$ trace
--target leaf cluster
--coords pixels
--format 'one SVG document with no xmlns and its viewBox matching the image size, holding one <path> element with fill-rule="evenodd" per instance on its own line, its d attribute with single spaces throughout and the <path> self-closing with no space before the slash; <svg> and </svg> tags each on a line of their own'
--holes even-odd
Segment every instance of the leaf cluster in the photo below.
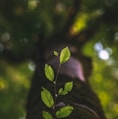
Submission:
<svg viewBox="0 0 118 119">
<path fill-rule="evenodd" d="M 45 64 L 45 68 L 44 69 L 46 78 L 53 83 L 55 89 L 54 96 L 55 96 L 54 99 L 50 91 L 47 89 L 43 87 L 42 88 L 43 90 L 41 92 L 41 98 L 46 107 L 52 109 L 54 113 L 55 114 L 51 114 L 51 113 L 44 110 L 42 110 L 42 114 L 44 119 L 62 118 L 67 117 L 71 114 L 74 108 L 72 106 L 68 105 L 62 107 L 58 110 L 55 110 L 57 103 L 56 105 L 56 101 L 59 95 L 66 95 L 72 90 L 73 86 L 73 82 L 67 82 L 64 84 L 64 88 L 60 88 L 57 92 L 57 87 L 56 89 L 57 84 L 56 81 L 57 83 L 58 74 L 59 73 L 58 71 L 55 77 L 54 72 L 53 67 L 47 64 Z M 59 53 L 55 51 L 54 50 L 54 55 L 58 57 L 58 55 L 60 60 L 60 64 L 58 65 L 61 65 L 67 62 L 69 59 L 71 55 L 70 51 L 68 47 L 66 47 L 62 49 L 60 55 L 60 57 L 59 54 Z M 56 76 L 57 78 L 55 78 Z"/>
</svg>

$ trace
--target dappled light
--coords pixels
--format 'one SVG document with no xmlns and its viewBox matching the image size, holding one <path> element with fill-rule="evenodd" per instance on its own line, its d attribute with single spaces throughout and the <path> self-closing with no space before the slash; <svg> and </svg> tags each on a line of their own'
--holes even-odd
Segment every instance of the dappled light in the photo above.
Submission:
<svg viewBox="0 0 118 119">
<path fill-rule="evenodd" d="M 75 21 L 75 25 L 74 23 L 71 33 L 72 31 L 72 34 L 77 34 L 78 33 L 85 28 L 86 28 L 86 25 L 88 20 L 88 16 L 87 15 L 89 14 L 83 13 L 79 14 L 79 15 Z"/>
<path fill-rule="evenodd" d="M 94 49 L 97 51 L 103 50 L 103 44 L 100 42 L 99 42 L 94 45 Z"/>
<path fill-rule="evenodd" d="M 31 71 L 35 71 L 36 66 L 35 65 L 33 62 L 29 62 L 28 67 Z"/>
<path fill-rule="evenodd" d="M 83 50 L 84 53 L 93 57 L 93 65 L 94 67 L 92 75 L 90 78 L 90 81 L 93 87 L 96 91 L 100 99 L 106 113 L 108 119 L 113 119 L 113 114 L 114 116 L 114 118 L 117 119 L 118 114 L 117 111 L 117 106 L 118 102 L 117 99 L 118 93 L 116 93 L 117 91 L 117 87 L 118 83 L 117 78 L 118 80 L 118 68 L 116 68 L 118 65 L 117 61 L 115 61 L 115 57 L 116 58 L 113 54 L 114 54 L 114 49 L 110 48 L 110 45 L 106 45 L 106 44 L 99 40 L 98 42 L 93 41 L 89 42 Z M 104 54 L 99 54 L 100 52 Z M 90 53 L 92 50 L 92 54 Z M 86 50 L 89 49 L 89 51 Z M 115 51 L 117 48 L 116 46 L 116 48 Z M 93 50 L 94 48 L 94 52 Z"/>
<path fill-rule="evenodd" d="M 108 47 L 106 48 L 104 48 L 102 43 L 100 42 L 99 42 L 95 44 L 94 47 L 95 51 L 96 51 L 99 58 L 103 60 L 107 60 L 111 57 L 109 56 L 112 55 L 112 49 Z"/>
<path fill-rule="evenodd" d="M 7 32 L 3 33 L 1 36 L 1 40 L 4 42 L 10 40 L 10 34 Z"/>
<path fill-rule="evenodd" d="M 28 63 L 25 63 L 19 66 L 12 66 L 3 61 L 0 61 L 0 67 L 1 65 L 0 72 L 2 72 L 0 75 L 0 106 L 1 104 L 0 112 L 6 115 L 4 115 L 0 117 L 4 119 L 7 118 L 9 115 L 11 119 L 19 119 L 16 117 L 24 117 L 24 112 L 25 106 L 26 104 L 25 99 L 27 99 L 27 92 L 29 88 L 30 84 L 30 82 L 29 78 L 31 78 L 31 76 L 32 72 L 28 69 Z"/>
<path fill-rule="evenodd" d="M 99 58 L 100 58 L 104 60 L 108 60 L 109 58 L 109 52 L 106 50 L 101 50 L 101 52 L 100 50 L 98 54 Z"/>
<path fill-rule="evenodd" d="M 40 4 L 40 0 L 28 0 L 28 8 L 32 10 L 36 9 Z"/>
<path fill-rule="evenodd" d="M 73 46 L 72 53 L 75 55 L 73 56 L 81 59 L 81 65 L 83 62 L 85 66 L 83 70 L 88 73 L 92 70 L 90 78 L 86 75 L 90 82 L 92 88 L 97 94 L 100 99 L 102 105 L 107 119 L 118 119 L 118 13 L 118 0 L 97 0 L 99 1 L 91 0 L 50 0 L 8 0 L 1 0 L 0 3 L 0 119 L 25 119 L 26 113 L 26 109 L 28 93 L 32 84 L 32 80 L 35 73 L 40 73 L 36 71 L 36 70 L 43 66 L 43 61 L 44 60 L 50 60 L 53 56 L 49 54 L 53 50 L 58 50 L 58 45 L 65 43 L 66 45 Z M 69 74 L 73 76 L 75 71 L 76 62 L 73 69 L 73 71 L 63 69 L 62 73 Z M 78 75 L 82 75 L 82 80 L 85 80 L 83 76 L 83 71 L 79 73 L 79 67 L 76 67 Z M 84 55 L 92 60 L 90 62 L 88 58 L 86 62 Z M 91 62 L 92 62 L 93 66 L 87 67 Z M 34 92 L 39 94 L 38 90 Z M 42 64 L 38 61 L 42 61 Z M 69 67 L 67 64 L 67 68 Z M 44 47 L 46 50 L 45 52 Z"/>
</svg>

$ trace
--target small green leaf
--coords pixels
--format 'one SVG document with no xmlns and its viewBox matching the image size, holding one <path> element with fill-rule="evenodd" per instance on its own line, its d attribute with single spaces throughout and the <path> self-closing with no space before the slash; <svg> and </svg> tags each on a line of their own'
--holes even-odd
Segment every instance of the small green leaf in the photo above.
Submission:
<svg viewBox="0 0 118 119">
<path fill-rule="evenodd" d="M 62 50 L 60 54 L 60 64 L 62 64 L 68 61 L 70 57 L 71 54 L 69 49 L 70 48 L 66 47 L 63 49 Z"/>
<path fill-rule="evenodd" d="M 58 92 L 59 95 L 64 95 L 68 94 L 68 92 L 62 88 L 60 88 Z"/>
<path fill-rule="evenodd" d="M 43 91 L 41 91 L 41 98 L 45 105 L 50 108 L 53 107 L 54 103 L 54 100 L 51 94 L 47 89 L 43 88 Z"/>
<path fill-rule="evenodd" d="M 46 64 L 45 65 L 45 75 L 48 80 L 53 81 L 54 79 L 54 71 L 52 67 L 50 65 Z"/>
<path fill-rule="evenodd" d="M 56 51 L 54 51 L 54 55 L 57 56 L 60 54 Z"/>
<path fill-rule="evenodd" d="M 64 106 L 66 107 L 62 107 L 59 111 L 56 112 L 56 117 L 59 118 L 63 118 L 68 116 L 72 113 L 73 109 L 73 107 L 71 106 Z"/>
<path fill-rule="evenodd" d="M 62 94 L 63 90 L 63 88 L 60 88 L 58 92 L 58 94 Z"/>
<path fill-rule="evenodd" d="M 73 82 L 67 82 L 66 84 L 65 82 L 64 89 L 62 88 L 59 89 L 58 94 L 61 95 L 65 95 L 69 93 L 67 92 L 70 92 L 72 90 L 73 86 Z"/>
<path fill-rule="evenodd" d="M 66 82 L 64 87 L 64 91 L 65 90 L 69 92 L 72 90 L 73 86 L 73 81 L 71 82 Z"/>
<path fill-rule="evenodd" d="M 44 110 L 43 109 L 42 114 L 44 118 L 45 119 L 53 119 L 52 115 L 48 112 Z"/>
</svg>

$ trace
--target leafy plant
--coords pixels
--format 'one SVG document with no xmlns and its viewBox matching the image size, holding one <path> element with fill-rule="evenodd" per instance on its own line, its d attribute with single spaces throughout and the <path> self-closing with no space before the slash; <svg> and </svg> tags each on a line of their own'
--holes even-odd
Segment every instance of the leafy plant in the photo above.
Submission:
<svg viewBox="0 0 118 119">
<path fill-rule="evenodd" d="M 60 55 L 59 54 L 57 51 L 54 51 L 54 54 L 57 58 L 59 55 L 59 63 L 60 61 L 58 68 L 58 70 L 56 76 L 55 76 L 53 68 L 50 65 L 46 64 L 45 63 L 45 67 L 44 69 L 46 78 L 53 83 L 54 87 L 54 99 L 50 91 L 47 89 L 43 87 L 42 88 L 41 94 L 41 98 L 43 102 L 46 106 L 48 108 L 52 109 L 54 113 L 55 114 L 50 114 L 52 113 L 45 111 L 47 110 L 43 110 L 42 113 L 44 119 L 54 119 L 68 117 L 72 112 L 74 108 L 72 107 L 74 106 L 67 105 L 67 104 L 62 107 L 60 107 L 57 111 L 56 106 L 57 105 L 59 105 L 61 102 L 57 104 L 56 100 L 57 100 L 57 98 L 61 95 L 66 95 L 72 90 L 73 86 L 73 81 L 69 82 L 67 82 L 64 84 L 64 88 L 60 88 L 57 92 L 57 82 L 58 76 L 60 69 L 61 65 L 67 62 L 69 59 L 71 55 L 70 51 L 68 47 L 66 47 L 61 50 Z"/>
</svg>

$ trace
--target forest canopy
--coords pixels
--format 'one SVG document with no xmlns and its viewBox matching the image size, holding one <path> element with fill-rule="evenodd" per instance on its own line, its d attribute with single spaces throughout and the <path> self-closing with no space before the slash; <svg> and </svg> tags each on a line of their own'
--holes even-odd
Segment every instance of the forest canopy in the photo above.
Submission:
<svg viewBox="0 0 118 119">
<path fill-rule="evenodd" d="M 81 50 L 83 54 L 91 57 L 93 64 L 93 71 L 91 76 L 89 77 L 92 87 L 98 95 L 101 101 L 103 108 L 108 119 L 117 119 L 118 115 L 118 95 L 117 91 L 118 79 L 118 0 L 100 0 L 98 1 L 92 0 L 32 0 L 0 0 L 0 119 L 24 119 L 27 94 L 30 86 L 32 76 L 34 72 L 35 68 L 35 62 L 37 61 L 37 57 L 35 55 L 38 51 L 36 47 L 37 45 L 41 46 L 39 42 L 44 36 L 45 40 L 46 47 L 55 45 L 59 43 L 64 41 L 70 44 L 75 45 Z"/>
</svg>

